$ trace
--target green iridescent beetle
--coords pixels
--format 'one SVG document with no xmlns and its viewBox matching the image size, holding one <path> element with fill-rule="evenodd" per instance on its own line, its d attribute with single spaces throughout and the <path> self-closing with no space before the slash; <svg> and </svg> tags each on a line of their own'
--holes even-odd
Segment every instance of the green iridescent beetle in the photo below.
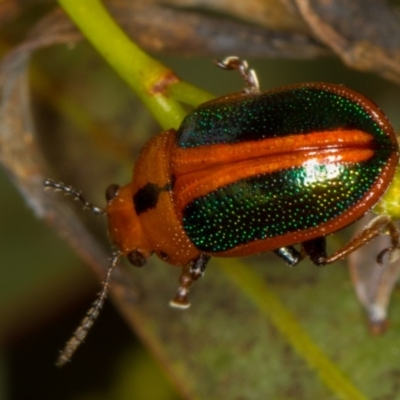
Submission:
<svg viewBox="0 0 400 400">
<path fill-rule="evenodd" d="M 378 257 L 399 246 L 399 233 L 388 216 L 378 216 L 353 240 L 328 258 L 325 248 L 325 237 L 351 224 L 375 206 L 392 181 L 399 160 L 398 145 L 393 128 L 384 114 L 372 101 L 344 86 L 324 83 L 303 83 L 260 93 L 254 72 L 248 70 L 245 62 L 231 56 L 218 64 L 222 68 L 239 70 L 247 85 L 245 90 L 204 103 L 189 113 L 177 131 L 170 129 L 152 138 L 144 147 L 134 166 L 132 182 L 122 187 L 113 184 L 107 192 L 107 205 L 104 211 L 108 218 L 110 237 L 117 247 L 103 291 L 91 314 L 97 314 L 104 300 L 111 270 L 123 254 L 133 265 L 142 266 L 153 252 L 168 264 L 182 267 L 179 290 L 170 305 L 183 308 L 189 307 L 188 294 L 191 286 L 203 273 L 210 257 L 235 257 L 273 251 L 290 265 L 295 265 L 307 255 L 316 265 L 328 264 L 346 256 L 381 233 L 383 227 L 391 233 L 392 247 L 382 251 Z M 84 336 L 80 331 L 71 341 L 63 354 L 61 363 L 68 359 Z M 78 191 L 49 180 L 45 185 L 69 192 L 89 206 Z M 88 204 L 97 213 L 103 211 Z"/>
</svg>

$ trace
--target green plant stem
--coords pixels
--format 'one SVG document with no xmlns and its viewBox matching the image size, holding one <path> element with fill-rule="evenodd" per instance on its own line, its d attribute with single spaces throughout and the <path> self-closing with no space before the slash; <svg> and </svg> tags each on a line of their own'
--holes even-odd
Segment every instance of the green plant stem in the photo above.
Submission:
<svg viewBox="0 0 400 400">
<path fill-rule="evenodd" d="M 212 97 L 199 89 L 196 100 L 196 90 L 192 85 L 181 83 L 172 71 L 156 60 L 150 57 L 131 41 L 111 17 L 100 0 L 59 0 L 59 3 L 85 36 L 97 50 L 128 84 L 140 98 L 163 128 L 177 128 L 186 114 L 183 108 L 177 101 L 166 94 L 168 86 L 175 86 L 177 95 L 184 100 L 185 96 L 181 94 L 186 88 L 192 90 L 189 101 L 194 105 L 201 103 L 206 98 L 208 99 Z"/>
<path fill-rule="evenodd" d="M 205 102 L 212 100 L 215 96 L 210 93 L 200 89 L 184 81 L 180 81 L 171 85 L 167 89 L 167 93 L 174 99 L 179 101 L 190 105 L 195 107 Z"/>
</svg>

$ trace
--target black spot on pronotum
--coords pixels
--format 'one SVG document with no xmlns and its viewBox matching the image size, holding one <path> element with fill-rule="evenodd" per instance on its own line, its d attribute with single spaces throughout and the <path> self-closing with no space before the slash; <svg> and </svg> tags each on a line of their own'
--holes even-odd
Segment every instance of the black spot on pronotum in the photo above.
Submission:
<svg viewBox="0 0 400 400">
<path fill-rule="evenodd" d="M 170 190 L 170 185 L 168 184 L 164 187 L 160 187 L 157 185 L 152 183 L 148 183 L 140 188 L 133 196 L 133 202 L 137 216 L 144 212 L 148 211 L 148 210 L 156 207 L 158 200 L 158 198 L 161 192 Z"/>
<path fill-rule="evenodd" d="M 146 185 L 141 188 L 134 194 L 133 199 L 135 210 L 138 215 L 150 209 L 155 207 L 158 201 L 158 197 L 160 192 L 160 188 L 156 185 L 151 183 L 147 183 Z"/>
</svg>

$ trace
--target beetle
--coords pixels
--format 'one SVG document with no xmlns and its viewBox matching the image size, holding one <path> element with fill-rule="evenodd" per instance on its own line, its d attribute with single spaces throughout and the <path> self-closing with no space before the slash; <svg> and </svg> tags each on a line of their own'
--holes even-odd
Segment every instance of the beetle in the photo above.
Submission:
<svg viewBox="0 0 400 400">
<path fill-rule="evenodd" d="M 113 258 L 102 293 L 94 308 L 94 314 L 72 338 L 73 344 L 67 345 L 62 363 L 71 356 L 83 331 L 87 332 L 104 301 L 112 269 L 123 254 L 134 266 L 143 266 L 150 255 L 155 254 L 165 262 L 182 268 L 179 290 L 170 305 L 183 308 L 189 307 L 188 294 L 192 283 L 202 276 L 210 257 L 237 257 L 273 251 L 292 267 L 308 256 L 315 265 L 329 264 L 344 257 L 381 233 L 383 229 L 389 230 L 392 240 L 392 247 L 383 251 L 378 257 L 399 246 L 397 229 L 387 216 L 379 216 L 349 243 L 328 258 L 324 238 L 356 221 L 373 208 L 391 184 L 399 160 L 398 145 L 393 128 L 384 113 L 371 101 L 362 95 L 341 85 L 325 83 L 300 83 L 260 93 L 255 72 L 248 69 L 247 63 L 233 56 L 217 63 L 221 68 L 239 71 L 247 85 L 242 92 L 227 95 L 202 104 L 189 113 L 177 130 L 167 130 L 149 140 L 142 150 L 135 164 L 132 181 L 125 186 L 111 185 L 106 192 L 107 204 L 104 211 L 86 202 L 79 191 L 48 179 L 44 185 L 70 193 L 95 212 L 107 214 L 110 238 L 118 249 Z"/>
</svg>

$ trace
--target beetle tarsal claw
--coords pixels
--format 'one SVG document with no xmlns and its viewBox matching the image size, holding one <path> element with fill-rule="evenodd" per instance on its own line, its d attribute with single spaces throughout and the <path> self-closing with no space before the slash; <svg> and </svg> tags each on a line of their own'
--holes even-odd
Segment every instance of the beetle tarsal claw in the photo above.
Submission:
<svg viewBox="0 0 400 400">
<path fill-rule="evenodd" d="M 380 252 L 376 258 L 377 262 L 380 266 L 384 266 L 384 257 L 387 256 L 388 258 L 388 263 L 391 264 L 397 261 L 400 257 L 400 248 L 398 247 L 388 247 Z"/>
<path fill-rule="evenodd" d="M 179 288 L 177 293 L 175 297 L 169 302 L 170 307 L 178 309 L 183 309 L 181 310 L 187 309 L 190 307 L 190 303 L 188 300 L 188 290 L 181 290 L 181 288 Z"/>
</svg>

